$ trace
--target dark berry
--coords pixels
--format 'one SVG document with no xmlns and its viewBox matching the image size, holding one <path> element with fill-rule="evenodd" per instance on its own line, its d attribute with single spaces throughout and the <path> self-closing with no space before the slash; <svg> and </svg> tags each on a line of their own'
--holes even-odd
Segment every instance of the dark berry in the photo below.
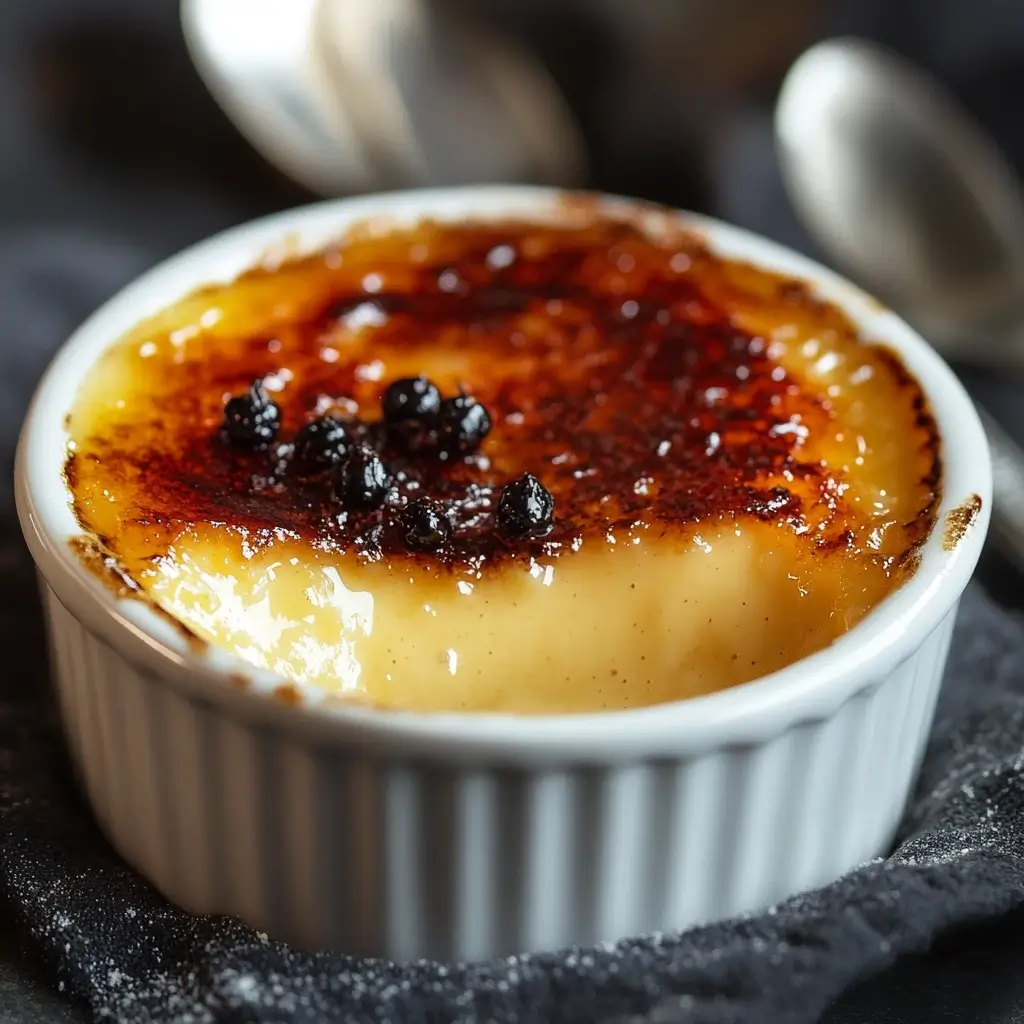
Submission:
<svg viewBox="0 0 1024 1024">
<path fill-rule="evenodd" d="M 236 445 L 258 449 L 266 447 L 276 436 L 280 423 L 280 412 L 278 407 L 269 397 L 261 381 L 256 380 L 245 394 L 233 397 L 226 403 L 224 410 L 224 429 L 229 439 Z"/>
<path fill-rule="evenodd" d="M 424 376 L 399 379 L 391 383 L 384 392 L 381 400 L 383 419 L 390 424 L 411 420 L 427 420 L 436 416 L 441 405 L 441 394 L 437 387 Z"/>
<path fill-rule="evenodd" d="M 553 521 L 555 504 L 553 496 L 534 475 L 527 473 L 503 488 L 497 507 L 497 524 L 500 532 L 510 539 L 523 539 L 542 536 L 549 532 Z"/>
<path fill-rule="evenodd" d="M 402 526 L 405 532 L 405 540 L 410 548 L 427 551 L 439 549 L 451 538 L 452 525 L 442 506 L 426 498 L 421 498 L 412 502 L 403 509 L 400 517 Z"/>
<path fill-rule="evenodd" d="M 434 428 L 434 421 L 409 419 L 386 424 L 386 443 L 396 451 L 408 454 L 412 454 L 431 447 L 434 443 L 436 435 Z"/>
<path fill-rule="evenodd" d="M 448 457 L 468 454 L 477 449 L 491 430 L 491 421 L 486 409 L 471 396 L 461 395 L 443 400 L 438 415 L 438 447 L 442 457 Z"/>
<path fill-rule="evenodd" d="M 310 470 L 324 469 L 340 464 L 347 454 L 351 442 L 344 424 L 334 417 L 328 415 L 305 424 L 297 434 L 294 441 L 294 460 L 299 468 Z"/>
<path fill-rule="evenodd" d="M 380 507 L 386 499 L 392 480 L 391 475 L 385 465 L 374 450 L 363 445 L 351 450 L 340 468 L 336 485 L 336 494 L 347 507 L 359 511 L 370 511 Z"/>
</svg>

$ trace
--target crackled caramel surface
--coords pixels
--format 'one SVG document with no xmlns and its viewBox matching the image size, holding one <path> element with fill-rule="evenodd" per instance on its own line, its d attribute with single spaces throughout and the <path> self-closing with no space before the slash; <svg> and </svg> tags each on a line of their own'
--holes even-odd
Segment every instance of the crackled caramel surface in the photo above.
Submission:
<svg viewBox="0 0 1024 1024">
<path fill-rule="evenodd" d="M 857 621 L 912 569 L 911 554 L 930 528 L 939 482 L 938 439 L 919 387 L 885 349 L 862 343 L 839 310 L 815 300 L 802 284 L 712 256 L 697 237 L 681 232 L 653 241 L 633 226 L 594 215 L 564 227 L 524 223 L 431 225 L 380 234 L 364 229 L 317 256 L 254 270 L 230 286 L 205 288 L 113 344 L 84 385 L 69 419 L 68 477 L 79 519 L 147 595 L 203 639 L 229 647 L 254 664 L 322 685 L 346 698 L 397 707 L 542 712 L 627 707 L 685 697 L 745 681 L 821 648 Z M 464 389 L 487 407 L 494 428 L 476 453 L 450 461 L 392 449 L 380 424 L 380 393 L 394 379 L 424 373 L 448 395 Z M 380 452 L 396 479 L 384 508 L 365 513 L 343 508 L 326 473 L 307 475 L 292 465 L 290 441 L 304 422 L 327 411 L 339 416 Z M 512 543 L 493 527 L 500 487 L 528 470 L 556 497 L 554 528 L 543 538 Z M 220 430 L 225 400 L 261 378 L 283 414 L 277 441 L 264 452 L 232 446 Z M 396 514 L 408 500 L 425 495 L 440 501 L 453 517 L 452 540 L 437 552 L 410 552 Z"/>
</svg>

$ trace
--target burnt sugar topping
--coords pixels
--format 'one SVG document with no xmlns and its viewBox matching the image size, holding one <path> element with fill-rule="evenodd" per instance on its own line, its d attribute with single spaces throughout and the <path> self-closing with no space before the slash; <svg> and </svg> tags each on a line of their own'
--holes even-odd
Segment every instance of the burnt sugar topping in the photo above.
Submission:
<svg viewBox="0 0 1024 1024">
<path fill-rule="evenodd" d="M 204 346 L 202 357 L 179 363 L 175 344 L 156 340 L 146 368 L 165 376 L 151 414 L 133 438 L 92 438 L 96 456 L 126 461 L 146 484 L 148 512 L 156 518 L 232 523 L 252 533 L 286 529 L 332 548 L 390 555 L 407 552 L 405 527 L 391 511 L 421 496 L 446 505 L 453 525 L 452 537 L 429 558 L 475 565 L 520 554 L 562 555 L 588 536 L 631 529 L 684 527 L 725 515 L 814 524 L 820 545 L 847 543 L 839 467 L 822 464 L 813 440 L 834 425 L 834 403 L 773 358 L 771 340 L 738 321 L 732 306 L 745 300 L 718 262 L 689 237 L 660 247 L 626 224 L 601 221 L 581 230 L 507 224 L 426 229 L 437 253 L 392 269 L 418 241 L 415 232 L 383 239 L 353 274 L 344 258 L 332 274 L 323 254 L 276 272 L 285 302 L 291 282 L 309 272 L 318 290 L 289 323 L 260 324 L 259 332 Z M 560 511 L 545 533 L 520 530 L 516 549 L 495 522 L 502 489 L 525 473 L 540 481 Z M 814 301 L 802 288 L 776 283 L 778 301 L 814 314 Z M 445 395 L 429 376 L 390 373 L 390 366 L 444 369 L 455 394 Z M 918 444 L 928 462 L 929 424 L 923 422 Z M 251 283 L 272 283 L 274 273 L 253 271 Z M 223 431 L 212 428 L 217 407 L 223 405 Z M 835 331 L 836 312 L 826 309 L 825 323 Z M 925 486 L 920 512 L 931 500 Z"/>
<path fill-rule="evenodd" d="M 373 592 L 373 635 L 382 637 L 391 577 L 418 588 L 414 606 L 441 621 L 442 593 L 483 602 L 486 583 L 516 568 L 567 603 L 544 617 L 568 614 L 572 595 L 606 587 L 626 589 L 618 651 L 658 632 L 665 650 L 621 663 L 615 678 L 566 658 L 564 708 L 645 703 L 742 681 L 829 642 L 893 588 L 932 524 L 941 480 L 938 436 L 924 396 L 894 354 L 861 340 L 846 316 L 798 282 L 719 256 L 681 227 L 655 238 L 627 220 L 576 210 L 563 226 L 518 221 L 359 228 L 322 253 L 251 271 L 229 285 L 205 288 L 131 331 L 99 360 L 71 413 L 67 475 L 81 525 L 104 543 L 121 568 L 202 635 L 236 644 L 242 583 L 268 595 L 273 580 L 313 563 L 333 580 L 327 602 Z M 271 641 L 282 621 L 305 622 L 296 605 L 245 632 L 247 658 L 304 678 L 358 678 L 345 688 L 416 707 L 409 690 L 396 697 L 399 665 L 359 635 L 358 615 L 313 656 L 310 635 Z M 450 685 L 477 671 L 468 643 L 437 635 L 426 658 Z M 750 639 L 750 623 L 804 615 L 802 634 L 783 642 Z M 478 651 L 480 680 L 501 661 L 504 640 L 492 635 Z M 737 641 L 708 640 L 734 603 Z M 667 603 L 693 619 L 685 643 L 675 622 L 662 621 Z M 475 697 L 444 695 L 431 675 L 440 706 L 474 706 Z M 509 604 L 528 617 L 532 607 L 517 590 Z M 521 707 L 495 690 L 484 705 Z M 690 590 L 667 593 L 688 573 Z M 598 553 L 619 567 L 614 582 Z M 764 603 L 746 594 L 763 583 Z"/>
</svg>

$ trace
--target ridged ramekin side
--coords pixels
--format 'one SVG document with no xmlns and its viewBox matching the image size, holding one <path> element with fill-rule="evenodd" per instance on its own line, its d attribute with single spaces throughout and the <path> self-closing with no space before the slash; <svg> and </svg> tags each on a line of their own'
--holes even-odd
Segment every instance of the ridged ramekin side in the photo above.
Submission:
<svg viewBox="0 0 1024 1024">
<path fill-rule="evenodd" d="M 45 585 L 57 688 L 73 759 L 100 825 L 119 852 L 170 899 L 197 913 L 228 913 L 293 944 L 390 957 L 469 958 L 608 940 L 652 930 L 672 930 L 756 908 L 822 883 L 884 851 L 893 836 L 923 751 L 950 641 L 955 606 L 915 654 L 822 720 L 804 722 L 760 743 L 667 760 L 544 767 L 457 766 L 402 761 L 399 751 L 374 757 L 242 722 L 215 704 L 192 700 L 156 676 L 139 670 L 85 628 Z"/>
</svg>

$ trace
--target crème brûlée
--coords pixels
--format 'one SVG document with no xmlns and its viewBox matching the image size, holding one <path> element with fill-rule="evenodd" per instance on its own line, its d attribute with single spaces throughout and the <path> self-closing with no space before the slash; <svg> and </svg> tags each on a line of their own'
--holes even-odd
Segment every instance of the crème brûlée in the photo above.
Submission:
<svg viewBox="0 0 1024 1024">
<path fill-rule="evenodd" d="M 863 339 L 842 312 L 800 282 L 718 256 L 682 226 L 653 233 L 582 204 L 558 223 L 509 221 L 362 226 L 318 254 L 266 262 L 228 285 L 206 287 L 143 323 L 112 345 L 91 370 L 68 417 L 67 477 L 77 517 L 89 540 L 79 553 L 114 585 L 150 602 L 194 640 L 236 653 L 245 662 L 327 690 L 333 699 L 413 711 L 581 712 L 650 705 L 704 694 L 766 675 L 824 647 L 851 628 L 914 570 L 916 552 L 932 527 L 940 484 L 939 440 L 924 395 L 894 354 Z"/>
</svg>

